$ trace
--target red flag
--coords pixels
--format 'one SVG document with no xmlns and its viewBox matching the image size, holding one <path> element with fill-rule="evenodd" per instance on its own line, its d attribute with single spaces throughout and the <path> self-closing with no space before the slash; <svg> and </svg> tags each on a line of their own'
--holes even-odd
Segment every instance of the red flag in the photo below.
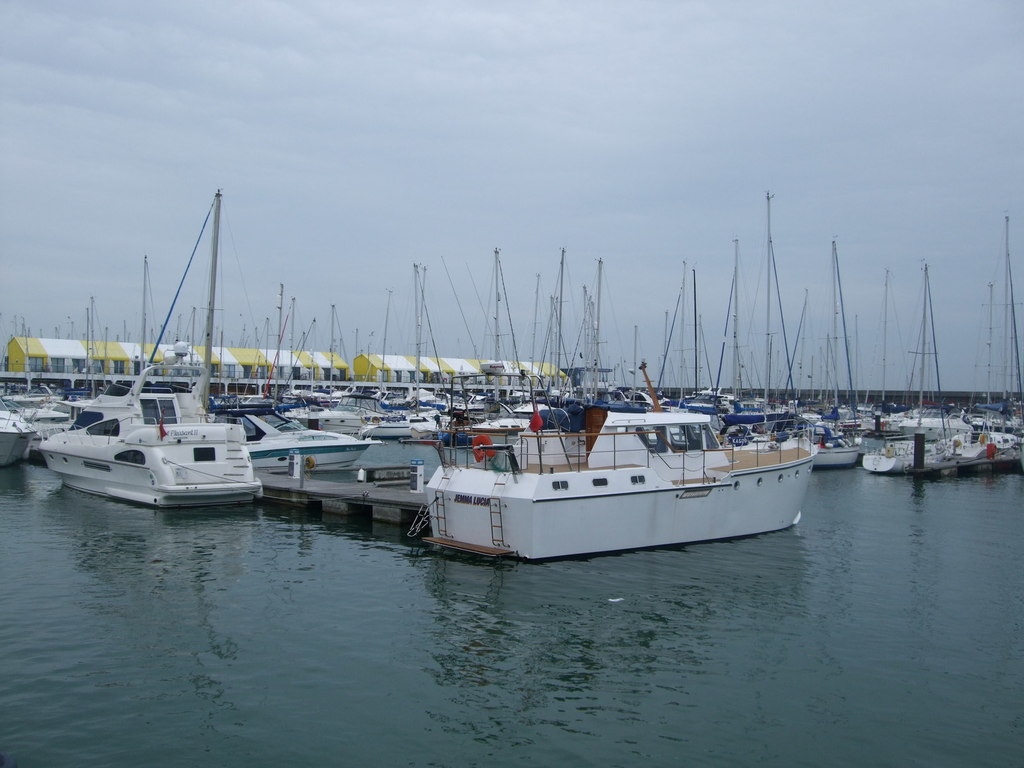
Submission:
<svg viewBox="0 0 1024 768">
<path fill-rule="evenodd" d="M 536 406 L 535 406 L 533 415 L 529 423 L 529 430 L 532 432 L 539 432 L 543 425 L 543 420 Z"/>
<path fill-rule="evenodd" d="M 160 440 L 163 440 L 167 436 L 167 432 L 164 426 L 164 422 L 162 416 L 158 423 Z"/>
</svg>

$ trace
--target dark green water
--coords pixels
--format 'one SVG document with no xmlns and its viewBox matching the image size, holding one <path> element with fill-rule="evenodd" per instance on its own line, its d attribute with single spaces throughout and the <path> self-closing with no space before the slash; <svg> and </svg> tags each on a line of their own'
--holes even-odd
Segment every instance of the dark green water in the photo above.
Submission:
<svg viewBox="0 0 1024 768">
<path fill-rule="evenodd" d="M 68 491 L 42 466 L 0 469 L 0 751 L 12 754 L 22 768 L 73 766 L 511 766 L 516 765 L 645 766 L 1021 766 L 1024 755 L 1024 475 L 922 483 L 852 471 L 815 474 L 802 523 L 792 530 L 739 541 L 540 564 L 496 562 L 434 552 L 389 526 L 324 520 L 270 506 L 205 512 L 156 512 Z"/>
</svg>

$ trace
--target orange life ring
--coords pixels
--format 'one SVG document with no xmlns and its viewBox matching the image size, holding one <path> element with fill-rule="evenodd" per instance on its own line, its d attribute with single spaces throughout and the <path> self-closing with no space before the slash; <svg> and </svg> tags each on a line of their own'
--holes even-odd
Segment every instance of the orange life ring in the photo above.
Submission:
<svg viewBox="0 0 1024 768">
<path fill-rule="evenodd" d="M 473 455 L 476 462 L 482 462 L 485 457 L 495 457 L 496 451 L 492 448 L 485 448 L 493 444 L 491 438 L 485 434 L 475 436 L 472 440 Z"/>
</svg>

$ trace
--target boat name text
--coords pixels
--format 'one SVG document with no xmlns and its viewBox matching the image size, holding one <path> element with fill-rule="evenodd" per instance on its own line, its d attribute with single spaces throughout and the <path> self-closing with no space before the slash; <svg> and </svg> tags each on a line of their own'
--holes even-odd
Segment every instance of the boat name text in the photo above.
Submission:
<svg viewBox="0 0 1024 768">
<path fill-rule="evenodd" d="M 490 502 L 490 496 L 477 496 L 466 494 L 456 493 L 453 500 L 457 503 L 484 506 L 489 506 Z"/>
</svg>

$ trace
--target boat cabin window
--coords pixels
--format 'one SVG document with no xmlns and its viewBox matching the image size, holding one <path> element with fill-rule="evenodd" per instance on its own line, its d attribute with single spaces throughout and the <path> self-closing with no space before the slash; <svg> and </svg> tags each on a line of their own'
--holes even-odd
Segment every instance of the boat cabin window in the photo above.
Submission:
<svg viewBox="0 0 1024 768">
<path fill-rule="evenodd" d="M 149 424 L 158 424 L 161 420 L 166 424 L 176 424 L 178 420 L 175 402 L 173 398 L 142 398 L 140 402 L 143 415 L 144 423 Z"/>
<path fill-rule="evenodd" d="M 115 436 L 119 435 L 119 419 L 108 419 L 110 420 L 101 421 L 91 425 L 86 430 L 87 434 L 99 436 Z"/>
<path fill-rule="evenodd" d="M 275 413 L 261 415 L 261 418 L 270 425 L 279 431 L 284 432 L 302 431 L 306 428 L 300 422 L 282 417 Z"/>
<path fill-rule="evenodd" d="M 115 460 L 130 463 L 141 465 L 145 465 L 145 454 L 141 451 L 133 449 L 117 453 L 114 457 Z"/>
<path fill-rule="evenodd" d="M 216 460 L 215 452 L 215 448 L 210 446 L 205 446 L 201 447 L 193 447 L 194 461 L 197 462 L 212 462 Z"/>
<path fill-rule="evenodd" d="M 102 412 L 95 411 L 83 410 L 77 417 L 71 429 L 84 429 L 102 420 L 103 416 Z"/>
<path fill-rule="evenodd" d="M 701 450 L 704 444 L 702 432 L 700 424 L 678 424 L 674 425 L 668 425 L 666 429 L 669 444 L 674 450 L 685 451 Z"/>
<path fill-rule="evenodd" d="M 640 438 L 644 443 L 648 450 L 654 453 L 662 453 L 668 451 L 668 446 L 663 435 L 664 427 L 636 427 L 635 431 Z"/>
<path fill-rule="evenodd" d="M 107 396 L 122 397 L 130 393 L 130 388 L 131 387 L 119 382 L 115 382 L 108 385 L 105 389 L 102 394 Z"/>
</svg>

